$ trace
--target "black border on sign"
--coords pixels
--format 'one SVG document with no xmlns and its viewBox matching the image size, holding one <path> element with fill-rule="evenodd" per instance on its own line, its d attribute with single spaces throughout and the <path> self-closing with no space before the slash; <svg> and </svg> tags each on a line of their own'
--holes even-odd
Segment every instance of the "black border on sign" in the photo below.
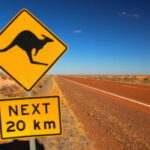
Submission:
<svg viewBox="0 0 150 150">
<path fill-rule="evenodd" d="M 57 98 L 58 100 L 58 104 L 59 118 L 60 129 L 60 133 L 54 134 L 41 134 L 43 135 L 39 134 L 41 135 L 36 135 L 22 136 L 10 137 L 4 138 L 3 135 L 2 126 L 2 122 L 1 117 L 2 119 L 1 112 L 1 108 L 0 111 L 0 126 L 1 134 L 0 132 L 1 136 L 1 139 L 11 139 L 20 138 L 33 137 L 46 136 L 61 135 L 62 133 L 61 117 L 60 103 L 60 99 L 59 96 L 45 96 L 43 97 L 32 97 L 18 98 L 14 98 L 4 99 L 0 99 L 0 103 L 2 101 L 8 101 L 19 100 L 32 99 L 36 99 L 51 98 Z"/>
<path fill-rule="evenodd" d="M 36 82 L 35 80 L 35 83 L 28 89 L 18 81 L 9 73 L 1 66 L 0 65 L 0 69 L 1 69 L 5 72 L 13 79 L 22 87 L 27 91 L 33 90 L 32 89 L 39 81 L 48 71 L 56 62 L 66 51 L 67 49 L 67 45 L 64 44 L 56 35 L 41 22 L 29 11 L 26 9 L 21 9 L 21 10 L 8 24 L 8 26 L 7 24 L 1 32 L 0 30 L 0 35 L 14 22 L 21 13 L 25 11 L 26 12 L 35 20 L 46 30 L 51 34 L 63 45 L 64 45 L 65 49 L 64 50 L 57 58 L 49 67 L 39 78 Z"/>
</svg>

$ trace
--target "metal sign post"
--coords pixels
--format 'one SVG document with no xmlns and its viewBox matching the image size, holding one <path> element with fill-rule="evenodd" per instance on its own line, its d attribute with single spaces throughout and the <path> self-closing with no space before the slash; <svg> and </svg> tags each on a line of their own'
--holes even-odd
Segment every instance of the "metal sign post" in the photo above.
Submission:
<svg viewBox="0 0 150 150">
<path fill-rule="evenodd" d="M 36 150 L 36 143 L 35 138 L 31 138 L 29 141 L 30 150 Z"/>
<path fill-rule="evenodd" d="M 36 150 L 36 143 L 35 138 L 30 138 L 29 143 L 30 150 Z M 31 96 L 31 92 L 26 92 L 26 96 Z"/>
</svg>

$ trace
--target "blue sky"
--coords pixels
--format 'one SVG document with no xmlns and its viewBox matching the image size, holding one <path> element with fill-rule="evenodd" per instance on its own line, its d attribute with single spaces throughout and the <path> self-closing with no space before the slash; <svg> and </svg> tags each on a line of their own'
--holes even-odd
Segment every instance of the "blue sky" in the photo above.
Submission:
<svg viewBox="0 0 150 150">
<path fill-rule="evenodd" d="M 0 7 L 0 30 L 9 22 L 11 18 L 15 16 L 18 11 L 23 8 L 27 8 L 31 12 L 60 38 L 68 45 L 69 49 L 53 67 L 49 72 L 55 74 L 150 74 L 150 0 L 52 0 L 6 0 L 1 2 Z"/>
</svg>

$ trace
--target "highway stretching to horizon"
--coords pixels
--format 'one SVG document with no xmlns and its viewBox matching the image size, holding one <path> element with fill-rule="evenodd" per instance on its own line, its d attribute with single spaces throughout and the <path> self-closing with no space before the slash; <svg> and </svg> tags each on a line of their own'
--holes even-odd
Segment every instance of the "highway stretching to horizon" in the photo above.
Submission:
<svg viewBox="0 0 150 150">
<path fill-rule="evenodd" d="M 113 145 L 111 149 L 121 150 L 119 143 L 121 142 L 124 147 L 123 148 L 133 147 L 138 146 L 138 149 L 149 149 L 149 143 L 150 135 L 146 133 L 150 133 L 150 126 L 149 128 L 150 120 L 150 85 L 145 85 L 135 84 L 124 82 L 117 82 L 105 80 L 89 79 L 82 78 L 69 76 L 56 76 L 55 79 L 59 87 L 68 101 L 69 105 L 74 112 L 78 119 L 84 126 L 86 132 L 90 139 L 94 141 L 96 150 L 103 149 L 103 150 L 107 149 L 107 144 Z M 141 141 L 139 145 L 139 140 Z"/>
</svg>

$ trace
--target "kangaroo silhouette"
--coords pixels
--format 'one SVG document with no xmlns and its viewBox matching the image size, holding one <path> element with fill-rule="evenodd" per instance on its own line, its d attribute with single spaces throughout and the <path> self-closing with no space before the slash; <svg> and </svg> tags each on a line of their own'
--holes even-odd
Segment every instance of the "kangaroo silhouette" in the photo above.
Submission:
<svg viewBox="0 0 150 150">
<path fill-rule="evenodd" d="M 43 39 L 42 40 L 37 38 L 31 31 L 26 30 L 24 31 L 23 31 L 17 35 L 13 41 L 5 48 L 1 50 L 0 51 L 0 52 L 4 52 L 12 48 L 12 47 L 17 45 L 19 47 L 26 52 L 27 55 L 30 61 L 30 63 L 34 64 L 47 65 L 49 64 L 38 62 L 33 60 L 32 55 L 32 51 L 35 47 L 35 50 L 36 48 L 35 55 L 37 55 L 40 49 L 41 50 L 44 46 L 45 44 L 49 42 L 53 42 L 53 40 L 49 38 L 44 35 L 41 35 L 45 38 Z"/>
</svg>

